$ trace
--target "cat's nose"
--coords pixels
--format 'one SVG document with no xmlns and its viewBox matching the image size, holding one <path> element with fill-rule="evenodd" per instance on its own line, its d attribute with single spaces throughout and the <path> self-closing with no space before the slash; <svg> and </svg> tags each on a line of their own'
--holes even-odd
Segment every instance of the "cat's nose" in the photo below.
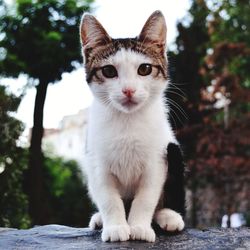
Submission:
<svg viewBox="0 0 250 250">
<path fill-rule="evenodd" d="M 127 96 L 129 98 L 131 98 L 136 91 L 135 89 L 131 88 L 125 88 L 123 89 L 122 90 L 123 94 Z"/>
</svg>

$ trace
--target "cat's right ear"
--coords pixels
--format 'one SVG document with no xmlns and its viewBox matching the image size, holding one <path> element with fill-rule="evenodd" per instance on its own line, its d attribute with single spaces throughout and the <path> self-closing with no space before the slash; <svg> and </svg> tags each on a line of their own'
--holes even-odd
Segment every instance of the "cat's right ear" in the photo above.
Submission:
<svg viewBox="0 0 250 250">
<path fill-rule="evenodd" d="M 103 27 L 100 23 L 95 17 L 90 14 L 87 13 L 82 16 L 82 18 L 80 26 L 80 36 L 82 45 L 84 50 L 98 46 L 103 45 L 110 42 L 111 38 Z"/>
</svg>

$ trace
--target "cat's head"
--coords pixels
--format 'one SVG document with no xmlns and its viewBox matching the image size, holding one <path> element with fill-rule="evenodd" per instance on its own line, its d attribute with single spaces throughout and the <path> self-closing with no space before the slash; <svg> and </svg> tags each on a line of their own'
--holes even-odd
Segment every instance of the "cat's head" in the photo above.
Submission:
<svg viewBox="0 0 250 250">
<path fill-rule="evenodd" d="M 167 82 L 166 36 L 166 25 L 164 17 L 160 11 L 155 11 L 147 20 L 138 37 L 125 39 L 112 39 L 95 17 L 89 14 L 84 14 L 82 20 L 80 27 L 80 33 L 86 72 L 86 77 L 94 96 L 100 100 L 105 105 L 119 111 L 127 113 L 133 112 L 148 104 L 153 101 L 161 95 L 165 89 Z"/>
</svg>

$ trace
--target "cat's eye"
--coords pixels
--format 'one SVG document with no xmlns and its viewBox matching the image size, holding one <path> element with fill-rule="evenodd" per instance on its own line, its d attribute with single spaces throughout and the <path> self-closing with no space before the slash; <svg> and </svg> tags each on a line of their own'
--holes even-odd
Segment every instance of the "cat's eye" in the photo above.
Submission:
<svg viewBox="0 0 250 250">
<path fill-rule="evenodd" d="M 152 70 L 152 65 L 150 64 L 143 63 L 145 64 L 141 64 L 138 69 L 138 74 L 142 76 L 146 76 L 151 74 Z"/>
<path fill-rule="evenodd" d="M 108 65 L 104 66 L 101 68 L 103 76 L 107 78 L 113 78 L 117 76 L 118 76 L 116 68 L 112 65 Z"/>
</svg>

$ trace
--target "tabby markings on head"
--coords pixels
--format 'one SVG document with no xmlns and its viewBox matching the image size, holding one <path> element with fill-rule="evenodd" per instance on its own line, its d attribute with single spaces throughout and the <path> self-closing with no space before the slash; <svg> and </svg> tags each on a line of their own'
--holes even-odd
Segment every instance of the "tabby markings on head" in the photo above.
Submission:
<svg viewBox="0 0 250 250">
<path fill-rule="evenodd" d="M 116 54 L 120 49 L 130 50 L 137 53 L 142 54 L 150 58 L 155 66 L 158 68 L 163 78 L 167 79 L 167 74 L 166 43 L 166 30 L 165 21 L 161 20 L 162 16 L 155 13 L 155 16 L 148 20 L 144 26 L 139 36 L 135 38 L 115 39 L 111 38 L 97 19 L 90 15 L 83 15 L 84 22 L 82 22 L 80 31 L 81 35 L 81 40 L 83 47 L 83 53 L 85 60 L 85 66 L 87 78 L 87 82 L 91 83 L 94 76 L 103 61 L 111 56 Z M 99 83 L 104 82 L 96 76 L 95 81 Z M 90 30 L 92 32 L 85 32 Z"/>
</svg>

